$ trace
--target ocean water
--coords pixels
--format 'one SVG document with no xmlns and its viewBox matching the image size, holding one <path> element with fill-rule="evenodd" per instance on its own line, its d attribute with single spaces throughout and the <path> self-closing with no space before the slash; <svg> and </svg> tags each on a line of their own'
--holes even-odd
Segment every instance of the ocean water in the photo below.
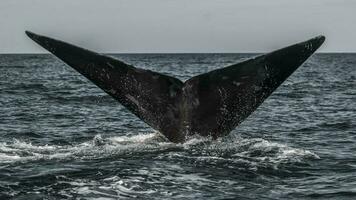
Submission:
<svg viewBox="0 0 356 200">
<path fill-rule="evenodd" d="M 245 121 L 228 136 L 214 141 L 207 138 L 193 138 L 183 144 L 175 144 L 168 141 L 75 71 L 50 55 L 0 55 L 0 199 L 129 199 L 133 198 L 144 199 L 337 199 L 356 199 L 356 54 L 315 54 L 280 87 Z M 183 80 L 202 73 L 247 59 L 255 54 L 127 54 L 123 55 L 112 55 L 128 63 L 177 77 Z"/>
</svg>

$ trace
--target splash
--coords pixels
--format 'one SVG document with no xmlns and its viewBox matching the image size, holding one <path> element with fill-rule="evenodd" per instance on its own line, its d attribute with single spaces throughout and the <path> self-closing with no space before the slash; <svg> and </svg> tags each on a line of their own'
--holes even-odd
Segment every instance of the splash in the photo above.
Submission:
<svg viewBox="0 0 356 200">
<path fill-rule="evenodd" d="M 259 138 L 245 138 L 231 135 L 227 137 L 216 140 L 212 140 L 211 138 L 197 137 L 192 138 L 183 145 L 184 149 L 189 152 L 189 154 L 183 155 L 177 155 L 188 158 L 193 159 L 198 163 L 213 163 L 238 165 L 241 166 L 241 164 L 246 165 L 250 170 L 255 170 L 266 167 L 276 169 L 283 165 L 290 164 L 303 163 L 306 161 L 321 158 L 316 154 L 308 150 L 298 148 L 294 148 L 287 145 L 274 142 Z"/>
<path fill-rule="evenodd" d="M 141 153 L 158 150 L 164 148 L 168 148 L 174 144 L 164 141 L 159 133 L 151 133 L 149 134 L 141 134 L 130 137 L 126 136 L 107 138 L 103 139 L 101 135 L 96 135 L 92 140 L 75 145 L 34 145 L 31 143 L 15 139 L 11 142 L 4 142 L 0 143 L 0 163 L 24 162 L 40 160 L 65 159 L 95 159 L 122 155 L 126 153 Z"/>
<path fill-rule="evenodd" d="M 257 166 L 266 165 L 272 165 L 276 168 L 281 164 L 302 162 L 306 159 L 319 159 L 318 155 L 308 150 L 293 148 L 286 145 L 268 141 L 260 138 L 227 137 L 216 140 L 209 138 L 198 136 L 191 137 L 185 144 L 179 144 L 171 143 L 159 133 L 155 132 L 156 133 L 142 134 L 131 136 L 121 136 L 104 138 L 100 135 L 96 135 L 92 140 L 74 145 L 34 145 L 30 143 L 14 139 L 13 142 L 6 142 L 0 143 L 0 163 L 27 162 L 41 160 L 86 159 L 93 159 L 113 157 L 137 154 L 142 154 L 155 152 L 158 154 L 167 154 L 165 156 L 186 158 L 197 162 L 224 161 L 229 162 L 248 162 L 252 169 Z"/>
</svg>

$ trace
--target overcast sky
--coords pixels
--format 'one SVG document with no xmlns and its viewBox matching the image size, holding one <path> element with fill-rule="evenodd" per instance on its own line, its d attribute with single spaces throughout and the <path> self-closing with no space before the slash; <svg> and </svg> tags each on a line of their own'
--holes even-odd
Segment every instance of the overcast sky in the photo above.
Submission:
<svg viewBox="0 0 356 200">
<path fill-rule="evenodd" d="M 46 52 L 25 36 L 24 31 L 29 30 L 41 34 L 53 37 L 100 52 L 131 53 L 186 52 L 264 52 L 269 51 L 322 34 L 326 36 L 327 40 L 321 51 L 326 52 L 356 52 L 356 0 L 193 0 L 0 0 L 0 53 L 29 53 Z"/>
</svg>

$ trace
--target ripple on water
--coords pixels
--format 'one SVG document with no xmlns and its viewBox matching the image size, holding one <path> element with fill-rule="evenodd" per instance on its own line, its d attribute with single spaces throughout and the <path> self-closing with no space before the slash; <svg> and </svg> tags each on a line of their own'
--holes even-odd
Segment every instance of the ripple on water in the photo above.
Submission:
<svg viewBox="0 0 356 200">
<path fill-rule="evenodd" d="M 356 185 L 355 172 L 356 167 L 355 150 L 355 68 L 356 58 L 355 54 L 318 54 L 313 56 L 264 102 L 261 107 L 242 124 L 238 128 L 238 133 L 215 141 L 208 138 L 193 137 L 183 144 L 172 144 L 156 133 L 150 133 L 151 129 L 82 76 L 49 55 L 0 55 L 0 64 L 0 199 L 10 199 L 14 197 L 21 199 L 90 199 L 103 198 L 112 199 L 137 197 L 144 199 L 198 198 L 207 199 L 239 198 L 244 199 L 300 199 L 311 198 L 354 199 Z M 116 55 L 122 60 L 133 65 L 160 72 L 185 80 L 202 73 L 238 62 L 254 55 L 238 54 L 196 54 L 166 55 Z"/>
</svg>

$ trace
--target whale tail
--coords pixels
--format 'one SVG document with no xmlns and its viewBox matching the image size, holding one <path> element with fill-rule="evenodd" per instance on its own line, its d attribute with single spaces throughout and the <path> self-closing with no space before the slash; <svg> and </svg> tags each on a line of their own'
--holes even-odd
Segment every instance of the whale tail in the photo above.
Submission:
<svg viewBox="0 0 356 200">
<path fill-rule="evenodd" d="M 176 78 L 151 71 L 134 67 L 116 59 L 103 55 L 54 39 L 27 31 L 27 35 L 36 42 L 87 78 L 123 105 L 134 114 L 146 123 L 163 134 L 172 142 L 184 142 L 188 135 L 197 134 L 216 138 L 227 134 L 247 117 L 286 79 L 309 57 L 318 49 L 325 40 L 325 36 L 320 36 L 240 63 L 193 77 L 184 83 Z"/>
</svg>

